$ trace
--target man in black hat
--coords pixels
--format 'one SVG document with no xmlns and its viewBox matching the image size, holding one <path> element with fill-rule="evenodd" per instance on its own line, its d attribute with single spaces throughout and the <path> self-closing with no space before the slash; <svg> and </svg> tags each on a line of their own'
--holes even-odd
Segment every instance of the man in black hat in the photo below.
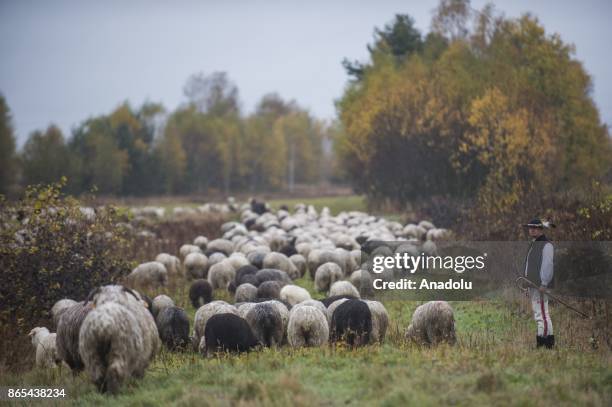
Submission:
<svg viewBox="0 0 612 407">
<path fill-rule="evenodd" d="M 534 317 L 537 324 L 537 335 L 536 339 L 537 347 L 553 348 L 554 342 L 553 328 L 548 308 L 548 296 L 544 291 L 553 284 L 553 263 L 554 249 L 550 240 L 545 235 L 543 230 L 551 225 L 538 219 L 534 219 L 525 225 L 532 240 L 525 259 L 525 267 L 524 269 L 525 277 L 540 288 L 529 287 L 529 297 L 531 301 Z"/>
</svg>

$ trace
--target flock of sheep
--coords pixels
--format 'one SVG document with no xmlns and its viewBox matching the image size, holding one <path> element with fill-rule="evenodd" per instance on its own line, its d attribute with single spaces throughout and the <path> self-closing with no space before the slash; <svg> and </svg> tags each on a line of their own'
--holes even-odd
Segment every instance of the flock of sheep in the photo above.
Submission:
<svg viewBox="0 0 612 407">
<path fill-rule="evenodd" d="M 50 309 L 57 332 L 51 334 L 47 328 L 38 327 L 29 332 L 36 350 L 36 366 L 49 367 L 65 362 L 75 374 L 84 370 L 100 391 L 116 393 L 127 378 L 141 376 L 162 345 L 171 351 L 196 351 L 207 357 L 221 351 L 240 352 L 265 347 L 318 347 L 343 341 L 352 347 L 383 342 L 389 325 L 389 316 L 383 304 L 372 299 L 372 277 L 361 265 L 361 247 L 369 241 L 404 240 L 419 250 L 435 250 L 434 240 L 447 236 L 448 231 L 436 228 L 429 222 L 403 225 L 359 212 L 343 212 L 333 217 L 326 207 L 319 213 L 311 206 L 297 205 L 291 214 L 285 206 L 273 214 L 264 203 L 253 201 L 240 207 L 240 220 L 223 224 L 221 228 L 222 238 L 211 240 L 199 235 L 192 243 L 181 246 L 178 257 L 167 253 L 160 253 L 154 261 L 141 264 L 128 275 L 125 285 L 109 285 L 96 288 L 81 302 L 63 298 Z M 447 302 L 434 301 L 418 306 L 406 331 L 406 338 L 422 344 L 455 343 L 454 312 Z M 187 313 L 165 294 L 151 299 L 140 293 L 177 283 L 185 279 L 190 282 L 189 298 L 196 311 L 192 325 Z M 292 282 L 308 274 L 316 289 L 328 296 L 322 300 L 311 299 L 310 292 Z M 216 290 L 228 290 L 234 297 L 234 303 L 212 299 Z"/>
</svg>

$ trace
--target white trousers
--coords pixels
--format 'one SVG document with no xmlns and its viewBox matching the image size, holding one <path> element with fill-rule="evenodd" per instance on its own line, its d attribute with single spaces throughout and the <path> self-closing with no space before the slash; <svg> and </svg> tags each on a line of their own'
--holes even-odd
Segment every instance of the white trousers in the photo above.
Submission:
<svg viewBox="0 0 612 407">
<path fill-rule="evenodd" d="M 548 307 L 548 296 L 545 294 L 534 288 L 529 288 L 529 295 L 535 320 L 537 325 L 537 335 L 540 336 L 545 337 L 549 335 L 553 335 L 553 328 Z"/>
</svg>

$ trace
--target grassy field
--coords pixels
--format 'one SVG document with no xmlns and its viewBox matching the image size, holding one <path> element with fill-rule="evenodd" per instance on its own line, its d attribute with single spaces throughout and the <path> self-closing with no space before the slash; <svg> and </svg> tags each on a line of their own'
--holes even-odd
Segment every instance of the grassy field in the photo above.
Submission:
<svg viewBox="0 0 612 407">
<path fill-rule="evenodd" d="M 508 291 L 507 299 L 487 302 L 455 302 L 458 345 L 454 347 L 421 348 L 403 341 L 403 333 L 418 302 L 395 301 L 386 303 L 392 321 L 385 343 L 352 350 L 340 346 L 297 350 L 286 347 L 278 350 L 269 349 L 239 356 L 228 356 L 206 359 L 194 353 L 171 353 L 164 351 L 156 358 L 143 380 L 129 382 L 118 397 L 108 397 L 97 393 L 83 374 L 75 378 L 65 369 L 53 371 L 33 370 L 23 375 L 3 375 L 0 386 L 40 386 L 65 388 L 70 397 L 60 404 L 126 405 L 140 406 L 163 404 L 194 405 L 434 405 L 446 404 L 469 405 L 610 405 L 612 388 L 611 356 L 609 351 L 589 347 L 589 333 L 581 329 L 580 321 L 559 307 L 552 308 L 553 320 L 562 333 L 557 335 L 559 347 L 552 351 L 534 349 L 533 324 L 526 310 L 527 304 L 516 294 Z M 193 318 L 195 311 L 187 302 L 184 287 L 172 293 Z M 315 298 L 321 298 L 320 294 L 313 292 L 312 281 L 303 278 L 298 284 L 310 290 Z M 229 299 L 226 293 L 218 292 L 216 297 Z"/>
<path fill-rule="evenodd" d="M 581 320 L 562 307 L 550 305 L 558 346 L 553 350 L 535 350 L 535 329 L 525 298 L 509 286 L 496 301 L 454 302 L 458 343 L 455 347 L 422 348 L 404 341 L 403 334 L 418 303 L 411 301 L 389 301 L 385 303 L 390 315 L 390 325 L 385 342 L 353 350 L 341 346 L 294 350 L 287 347 L 265 350 L 237 356 L 223 356 L 207 359 L 193 352 L 173 353 L 162 351 L 149 368 L 144 379 L 127 383 L 118 397 L 99 395 L 83 373 L 75 378 L 67 369 L 33 370 L 19 375 L 0 370 L 0 386 L 32 387 L 38 386 L 66 388 L 68 398 L 53 404 L 147 406 L 168 404 L 188 406 L 215 405 L 279 405 L 383 405 L 394 406 L 415 405 L 580 405 L 609 406 L 612 402 L 612 355 L 605 343 L 592 342 L 592 322 Z M 319 208 L 328 205 L 333 212 L 349 209 L 364 209 L 360 197 L 324 198 L 306 200 Z M 188 313 L 192 321 L 195 311 L 187 300 L 187 285 L 168 292 Z M 303 278 L 296 283 L 308 289 L 314 298 L 323 298 L 314 289 L 311 279 Z M 273 207 L 281 204 L 294 205 L 293 200 L 271 201 Z M 229 300 L 228 292 L 217 292 L 215 298 Z"/>
</svg>

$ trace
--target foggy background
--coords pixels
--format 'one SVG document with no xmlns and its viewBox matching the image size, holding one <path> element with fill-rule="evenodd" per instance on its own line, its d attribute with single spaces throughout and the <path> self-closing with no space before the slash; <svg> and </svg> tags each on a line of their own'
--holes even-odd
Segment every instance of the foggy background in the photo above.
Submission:
<svg viewBox="0 0 612 407">
<path fill-rule="evenodd" d="M 366 44 L 371 42 L 374 26 L 383 27 L 397 12 L 412 15 L 423 35 L 428 32 L 432 12 L 439 0 L 357 2 L 335 1 L 173 1 L 0 1 L 0 89 L 11 109 L 19 147 L 23 144 L 31 131 L 57 123 L 67 135 L 71 128 L 90 116 L 108 112 L 126 99 L 136 106 L 147 100 L 161 103 L 169 110 L 175 109 L 184 99 L 182 89 L 188 76 L 196 72 L 226 71 L 239 88 L 243 111 L 249 112 L 264 93 L 276 91 L 285 99 L 295 99 L 319 118 L 332 119 L 335 115 L 334 100 L 340 96 L 348 78 L 341 64 L 343 58 L 367 60 Z M 493 2 L 507 16 L 518 16 L 528 10 L 538 17 L 549 33 L 559 32 L 564 42 L 576 44 L 578 57 L 594 79 L 594 98 L 606 123 L 612 121 L 612 81 L 609 77 L 609 54 L 611 3 L 606 1 L 519 1 Z M 481 9 L 486 1 L 472 1 L 472 8 Z"/>
</svg>

